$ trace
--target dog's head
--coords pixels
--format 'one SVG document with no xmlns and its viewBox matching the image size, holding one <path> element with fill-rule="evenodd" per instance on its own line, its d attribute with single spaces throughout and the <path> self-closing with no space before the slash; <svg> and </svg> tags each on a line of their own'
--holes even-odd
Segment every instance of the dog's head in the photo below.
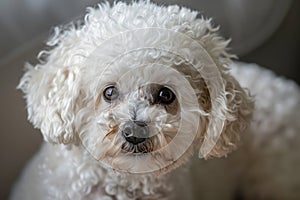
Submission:
<svg viewBox="0 0 300 200">
<path fill-rule="evenodd" d="M 162 7 L 149 3 L 140 2 L 129 5 L 118 3 L 111 7 L 107 4 L 101 6 L 97 9 L 90 9 L 85 19 L 85 24 L 79 27 L 71 26 L 62 31 L 57 30 L 55 36 L 47 43 L 55 48 L 41 54 L 47 58 L 35 67 L 29 66 L 19 86 L 26 95 L 29 119 L 36 127 L 40 128 L 45 140 L 52 143 L 83 145 L 94 158 L 109 166 L 119 170 L 142 173 L 172 169 L 188 159 L 196 147 L 202 157 L 225 155 L 234 149 L 239 142 L 240 134 L 245 130 L 251 115 L 252 103 L 248 95 L 228 72 L 227 66 L 231 57 L 226 51 L 227 42 L 218 36 L 208 20 L 196 18 L 197 12 L 175 6 Z"/>
</svg>

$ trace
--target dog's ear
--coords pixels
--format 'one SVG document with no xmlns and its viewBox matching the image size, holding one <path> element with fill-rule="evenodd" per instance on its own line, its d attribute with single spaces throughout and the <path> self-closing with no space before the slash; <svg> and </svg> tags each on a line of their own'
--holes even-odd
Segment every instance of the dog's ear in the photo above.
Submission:
<svg viewBox="0 0 300 200">
<path fill-rule="evenodd" d="M 205 85 L 204 87 L 208 87 L 200 98 L 202 102 L 200 102 L 209 114 L 208 116 L 203 117 L 202 122 L 205 122 L 205 129 L 201 136 L 201 145 L 199 153 L 199 157 L 221 157 L 226 155 L 236 148 L 240 141 L 240 136 L 246 129 L 250 123 L 254 104 L 252 98 L 248 92 L 248 91 L 241 87 L 237 80 L 227 72 L 221 70 L 222 82 L 223 87 L 221 88 L 220 93 L 216 96 L 212 96 L 216 91 L 213 84 L 209 86 Z"/>
<path fill-rule="evenodd" d="M 253 100 L 248 91 L 240 86 L 238 82 L 230 73 L 230 66 L 233 58 L 237 58 L 227 51 L 230 40 L 224 40 L 218 33 L 218 28 L 214 28 L 210 20 L 202 18 L 194 22 L 199 25 L 193 31 L 198 34 L 198 37 L 194 38 L 197 42 L 197 50 L 199 51 L 193 65 L 197 72 L 193 72 L 191 76 L 199 73 L 199 76 L 193 79 L 198 81 L 193 87 L 197 89 L 198 95 L 198 102 L 205 114 L 201 115 L 199 133 L 198 131 L 200 146 L 199 157 L 220 157 L 226 155 L 236 148 L 240 141 L 240 136 L 246 129 L 250 123 L 254 106 Z"/>
<path fill-rule="evenodd" d="M 20 89 L 24 92 L 27 104 L 28 118 L 33 124 L 35 127 L 40 129 L 45 140 L 52 143 L 62 143 L 66 144 L 73 143 L 77 143 L 78 139 L 73 123 L 75 116 L 76 102 L 79 92 L 78 85 L 79 79 L 75 69 L 76 68 L 68 67 L 59 66 L 51 57 L 48 61 L 34 67 L 28 64 L 26 67 L 27 71 L 22 78 L 18 87 Z"/>
</svg>

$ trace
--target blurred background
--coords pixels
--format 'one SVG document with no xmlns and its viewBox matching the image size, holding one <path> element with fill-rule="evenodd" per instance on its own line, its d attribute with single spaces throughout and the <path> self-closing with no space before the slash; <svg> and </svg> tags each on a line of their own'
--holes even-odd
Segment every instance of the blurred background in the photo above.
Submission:
<svg viewBox="0 0 300 200">
<path fill-rule="evenodd" d="M 46 41 L 55 26 L 69 22 L 74 19 L 80 19 L 84 14 L 87 6 L 93 6 L 102 1 L 88 0 L 0 0 L 0 84 L 1 104 L 0 123 L 1 127 L 0 138 L 0 199 L 6 199 L 13 183 L 19 174 L 21 169 L 32 155 L 38 148 L 42 140 L 40 134 L 26 120 L 25 103 L 20 92 L 15 89 L 23 71 L 24 62 L 36 63 L 35 58 L 38 52 L 43 48 Z M 224 37 L 232 39 L 231 48 L 233 53 L 237 54 L 243 62 L 253 62 L 273 70 L 279 75 L 292 79 L 300 83 L 299 69 L 300 59 L 299 49 L 300 45 L 300 1 L 296 0 L 212 0 L 154 0 L 159 4 L 177 4 L 186 6 L 199 11 L 205 16 L 213 18 L 213 24 L 221 26 L 221 32 Z"/>
</svg>

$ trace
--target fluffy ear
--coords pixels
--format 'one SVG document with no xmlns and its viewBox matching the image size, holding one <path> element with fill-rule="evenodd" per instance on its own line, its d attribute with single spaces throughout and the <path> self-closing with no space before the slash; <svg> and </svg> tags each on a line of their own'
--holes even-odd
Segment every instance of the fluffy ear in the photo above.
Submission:
<svg viewBox="0 0 300 200">
<path fill-rule="evenodd" d="M 200 138 L 199 140 L 200 144 L 199 157 L 207 158 L 212 156 L 219 157 L 226 155 L 236 148 L 240 140 L 240 136 L 246 129 L 250 123 L 252 115 L 252 111 L 254 106 L 253 100 L 249 93 L 243 88 L 240 85 L 234 77 L 230 74 L 228 66 L 232 63 L 231 59 L 237 57 L 227 52 L 228 45 L 231 40 L 225 40 L 218 35 L 218 28 L 214 28 L 211 23 L 211 20 L 204 20 L 203 18 L 194 22 L 205 31 L 193 30 L 200 35 L 194 39 L 198 41 L 199 47 L 203 55 L 200 60 L 201 66 L 198 70 L 201 78 L 200 83 L 198 77 L 198 86 L 196 87 L 200 92 L 198 95 L 199 103 L 207 114 L 207 115 L 201 117 L 201 129 L 199 134 Z"/>
<path fill-rule="evenodd" d="M 73 123 L 76 110 L 76 100 L 79 94 L 78 83 L 78 76 L 74 69 L 69 67 L 56 66 L 55 62 L 49 61 L 43 64 L 40 64 L 35 67 L 27 64 L 26 68 L 27 70 L 22 78 L 18 87 L 20 89 L 24 92 L 27 105 L 28 115 L 28 119 L 32 122 L 35 127 L 40 129 L 45 140 L 52 143 L 62 143 L 66 144 L 73 143 L 77 143 L 78 139 L 77 133 L 75 132 Z"/>
<path fill-rule="evenodd" d="M 251 97 L 247 91 L 241 87 L 234 77 L 233 77 L 227 72 L 222 72 L 222 76 L 224 86 L 221 93 L 223 93 L 216 99 L 209 99 L 213 97 L 211 96 L 205 99 L 211 102 L 215 100 L 216 104 L 210 103 L 211 108 L 209 108 L 209 116 L 204 119 L 206 123 L 206 130 L 202 137 L 203 138 L 202 143 L 199 154 L 200 157 L 220 157 L 226 155 L 236 148 L 240 141 L 240 136 L 246 129 L 250 123 L 252 115 L 254 104 Z"/>
</svg>

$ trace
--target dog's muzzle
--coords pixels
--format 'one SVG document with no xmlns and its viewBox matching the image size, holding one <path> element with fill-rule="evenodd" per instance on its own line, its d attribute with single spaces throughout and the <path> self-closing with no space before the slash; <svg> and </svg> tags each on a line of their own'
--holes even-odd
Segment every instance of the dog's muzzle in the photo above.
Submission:
<svg viewBox="0 0 300 200">
<path fill-rule="evenodd" d="M 149 136 L 149 129 L 146 123 L 141 121 L 129 121 L 127 122 L 126 122 L 122 131 L 122 134 L 126 140 L 128 142 L 132 144 L 136 145 L 145 141 Z"/>
</svg>

